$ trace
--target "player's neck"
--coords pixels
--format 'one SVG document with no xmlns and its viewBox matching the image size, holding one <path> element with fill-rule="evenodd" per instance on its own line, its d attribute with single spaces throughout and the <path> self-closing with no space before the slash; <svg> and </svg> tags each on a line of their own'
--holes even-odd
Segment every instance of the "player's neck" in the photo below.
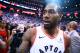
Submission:
<svg viewBox="0 0 80 53">
<path fill-rule="evenodd" d="M 43 28 L 45 32 L 46 33 L 52 36 L 53 35 L 57 33 L 58 33 L 58 27 L 56 26 L 57 27 L 46 29 L 48 28 Z"/>
</svg>

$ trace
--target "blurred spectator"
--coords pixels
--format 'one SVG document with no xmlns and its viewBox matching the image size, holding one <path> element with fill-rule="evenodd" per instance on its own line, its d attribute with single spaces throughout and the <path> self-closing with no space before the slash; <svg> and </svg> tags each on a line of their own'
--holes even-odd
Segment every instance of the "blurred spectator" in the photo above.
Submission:
<svg viewBox="0 0 80 53">
<path fill-rule="evenodd" d="M 72 20 L 69 24 L 69 35 L 72 36 L 79 36 L 78 32 L 76 31 L 78 26 L 77 22 L 73 21 Z"/>
<path fill-rule="evenodd" d="M 71 39 L 71 45 L 70 50 L 71 48 L 71 53 L 80 53 L 80 37 L 77 31 L 75 30 L 77 30 L 77 26 L 78 26 L 77 22 L 73 21 L 71 21 L 68 26 L 69 31 L 69 35 Z"/>
<path fill-rule="evenodd" d="M 21 25 L 18 25 L 17 29 L 13 29 L 14 31 L 14 33 L 12 35 L 12 41 L 10 45 L 10 53 L 16 53 L 17 48 L 19 47 L 22 41 L 22 37 L 24 32 L 24 25 L 20 24 Z"/>
<path fill-rule="evenodd" d="M 3 19 L 2 18 L 3 14 L 2 10 L 0 10 L 0 23 Z"/>
<path fill-rule="evenodd" d="M 6 44 L 6 48 L 2 49 L 4 48 L 0 48 L 0 53 L 7 53 L 8 49 L 7 45 L 8 47 L 7 43 L 8 37 L 7 32 L 5 26 L 5 24 L 1 22 L 0 23 L 0 38 L 1 36 L 3 40 Z"/>
</svg>

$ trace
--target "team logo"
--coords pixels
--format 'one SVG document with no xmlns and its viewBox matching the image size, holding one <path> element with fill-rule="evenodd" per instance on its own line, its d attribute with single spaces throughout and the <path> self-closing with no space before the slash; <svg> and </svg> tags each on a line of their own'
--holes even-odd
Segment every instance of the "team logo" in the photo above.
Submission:
<svg viewBox="0 0 80 53">
<path fill-rule="evenodd" d="M 44 36 L 39 36 L 39 39 L 46 37 Z"/>
<path fill-rule="evenodd" d="M 62 53 L 61 49 L 60 51 L 58 47 L 54 47 L 55 46 L 51 45 L 49 46 L 44 46 L 44 49 L 46 50 L 39 49 L 39 52 L 42 53 L 46 53 L 50 52 L 57 53 Z M 53 46 L 54 48 L 53 50 Z"/>
</svg>

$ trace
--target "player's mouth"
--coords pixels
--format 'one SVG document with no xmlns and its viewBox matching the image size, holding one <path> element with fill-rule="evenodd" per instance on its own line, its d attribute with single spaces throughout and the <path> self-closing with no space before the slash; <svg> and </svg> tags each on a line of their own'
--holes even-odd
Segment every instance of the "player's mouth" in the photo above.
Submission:
<svg viewBox="0 0 80 53">
<path fill-rule="evenodd" d="M 50 21 L 43 21 L 44 24 L 50 24 Z"/>
</svg>

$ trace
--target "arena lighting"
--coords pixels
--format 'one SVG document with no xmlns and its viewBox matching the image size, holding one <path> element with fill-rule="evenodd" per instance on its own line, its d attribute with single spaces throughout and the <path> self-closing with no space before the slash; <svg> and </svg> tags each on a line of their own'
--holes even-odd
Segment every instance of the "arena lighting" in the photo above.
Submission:
<svg viewBox="0 0 80 53">
<path fill-rule="evenodd" d="M 0 10 L 2 6 L 2 5 L 1 3 L 0 6 Z"/>
<path fill-rule="evenodd" d="M 34 12 L 26 11 L 22 11 L 22 13 L 31 14 L 36 14 Z"/>
<path fill-rule="evenodd" d="M 7 8 L 7 7 L 1 4 L 0 3 L 0 8 Z"/>
<path fill-rule="evenodd" d="M 46 0 L 44 1 L 48 4 L 49 3 L 60 4 L 61 2 L 61 0 Z"/>
<path fill-rule="evenodd" d="M 0 0 L 0 1 L 4 1 L 2 0 Z"/>
<path fill-rule="evenodd" d="M 76 10 L 74 13 L 74 16 L 78 16 L 78 12 Z"/>
<path fill-rule="evenodd" d="M 0 7 L 2 7 L 2 4 L 0 4 Z"/>
<path fill-rule="evenodd" d="M 77 7 L 79 5 L 74 5 Z"/>
<path fill-rule="evenodd" d="M 10 2 L 4 1 L 2 2 L 9 4 L 10 4 Z"/>
<path fill-rule="evenodd" d="M 21 10 L 18 9 L 15 11 L 19 12 Z"/>
<path fill-rule="evenodd" d="M 12 8 L 10 8 L 10 10 L 15 10 Z"/>
<path fill-rule="evenodd" d="M 69 11 L 66 15 L 66 16 L 70 16 L 70 15 Z"/>
<path fill-rule="evenodd" d="M 8 8 L 6 6 L 2 6 L 4 8 Z"/>
<path fill-rule="evenodd" d="M 20 7 L 27 9 L 36 10 L 38 9 L 28 7 L 26 6 L 20 5 L 13 3 L 8 2 L 6 1 L 2 1 L 5 3 L 9 4 Z M 2 0 L 0 0 L 0 1 L 1 1 Z"/>
<path fill-rule="evenodd" d="M 67 8 L 67 7 L 66 6 L 66 8 Z"/>
</svg>

